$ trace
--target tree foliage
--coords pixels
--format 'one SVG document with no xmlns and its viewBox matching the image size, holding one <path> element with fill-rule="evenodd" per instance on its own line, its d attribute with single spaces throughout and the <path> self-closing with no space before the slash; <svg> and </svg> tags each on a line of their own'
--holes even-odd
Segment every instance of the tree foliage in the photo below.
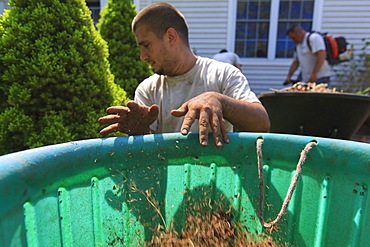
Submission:
<svg viewBox="0 0 370 247">
<path fill-rule="evenodd" d="M 0 121 L 0 153 L 3 154 L 40 146 L 97 137 L 100 126 L 97 122 L 97 118 L 103 115 L 106 107 L 113 104 L 119 104 L 127 100 L 124 91 L 113 82 L 113 76 L 110 71 L 108 59 L 108 50 L 107 45 L 93 26 L 91 14 L 84 0 L 12 0 L 8 3 L 12 8 L 5 13 L 1 21 L 0 36 L 0 70 L 1 74 L 0 89 L 1 95 L 0 104 L 1 108 Z"/>
<path fill-rule="evenodd" d="M 115 77 L 115 83 L 121 86 L 127 93 L 129 98 L 133 99 L 135 90 L 140 82 L 151 75 L 152 71 L 147 63 L 140 61 L 140 50 L 136 43 L 135 37 L 131 30 L 131 23 L 136 14 L 135 8 L 131 0 L 109 0 L 107 5 L 101 12 L 101 18 L 97 26 L 102 37 L 108 42 L 109 50 L 109 61 L 111 66 L 111 70 Z"/>
</svg>

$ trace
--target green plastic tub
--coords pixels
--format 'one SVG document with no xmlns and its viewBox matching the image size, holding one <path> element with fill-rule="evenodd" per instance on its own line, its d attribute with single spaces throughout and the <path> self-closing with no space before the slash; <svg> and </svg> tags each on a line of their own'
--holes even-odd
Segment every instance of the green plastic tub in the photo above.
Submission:
<svg viewBox="0 0 370 247">
<path fill-rule="evenodd" d="M 263 228 L 258 218 L 259 182 L 257 165 L 256 140 L 261 136 L 265 142 L 262 147 L 265 183 L 264 220 L 273 220 L 279 212 L 297 165 L 302 150 L 308 142 L 314 140 L 318 143 L 308 154 L 299 179 L 286 213 L 271 235 L 276 243 L 289 243 L 293 246 L 352 246 L 368 246 L 370 242 L 369 186 L 370 180 L 370 145 L 350 141 L 293 135 L 245 133 L 232 133 L 230 137 L 230 143 L 219 149 L 211 145 L 205 148 L 200 146 L 197 134 L 182 135 L 176 134 L 151 135 L 87 140 L 43 147 L 6 155 L 0 157 L 0 246 L 53 246 L 74 246 L 78 247 L 97 246 L 142 246 L 151 239 L 154 229 L 164 222 L 169 226 L 172 221 L 181 225 L 185 219 L 184 211 L 190 202 L 184 196 L 196 198 L 224 198 L 224 203 L 234 206 L 236 218 L 250 231 L 257 234 L 268 231 Z"/>
</svg>

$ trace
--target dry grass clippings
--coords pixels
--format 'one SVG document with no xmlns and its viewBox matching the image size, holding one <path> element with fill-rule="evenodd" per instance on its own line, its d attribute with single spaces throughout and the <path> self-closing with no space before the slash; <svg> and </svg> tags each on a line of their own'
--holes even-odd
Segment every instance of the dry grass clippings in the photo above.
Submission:
<svg viewBox="0 0 370 247">
<path fill-rule="evenodd" d="M 176 247 L 188 246 L 201 247 L 227 247 L 231 246 L 240 247 L 254 247 L 277 246 L 268 235 L 260 239 L 253 236 L 244 229 L 241 225 L 234 222 L 232 212 L 227 208 L 217 207 L 216 210 L 213 206 L 212 210 L 207 206 L 200 207 L 198 205 L 191 208 L 191 210 L 187 209 L 185 226 L 182 232 L 178 233 L 172 229 L 159 231 L 155 232 L 151 241 L 145 243 L 147 247 L 169 246 Z"/>
<path fill-rule="evenodd" d="M 272 89 L 270 88 L 271 91 L 280 92 L 292 92 L 303 91 L 312 92 L 331 93 L 339 93 L 343 91 L 337 91 L 336 88 L 328 88 L 327 89 L 328 85 L 327 83 L 323 83 L 317 84 L 314 82 L 310 82 L 306 83 L 302 82 L 298 82 L 292 85 L 292 86 L 281 89 Z"/>
</svg>

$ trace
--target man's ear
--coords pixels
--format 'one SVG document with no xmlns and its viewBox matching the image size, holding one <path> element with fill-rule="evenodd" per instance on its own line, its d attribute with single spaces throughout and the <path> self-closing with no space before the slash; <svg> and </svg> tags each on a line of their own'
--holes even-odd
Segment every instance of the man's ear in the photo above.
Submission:
<svg viewBox="0 0 370 247">
<path fill-rule="evenodd" d="M 166 38 L 168 41 L 170 45 L 170 46 L 174 46 L 179 40 L 179 36 L 177 32 L 174 28 L 170 27 L 172 28 L 167 29 L 166 34 Z"/>
</svg>

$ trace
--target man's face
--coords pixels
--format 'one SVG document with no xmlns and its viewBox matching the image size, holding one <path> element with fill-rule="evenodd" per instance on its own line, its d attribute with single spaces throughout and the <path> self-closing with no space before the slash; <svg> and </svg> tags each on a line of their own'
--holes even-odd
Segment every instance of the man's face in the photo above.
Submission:
<svg viewBox="0 0 370 247">
<path fill-rule="evenodd" d="M 303 41 L 304 37 L 304 35 L 302 36 L 303 35 L 299 32 L 290 32 L 289 31 L 288 36 L 293 42 L 297 43 L 301 43 Z"/>
<path fill-rule="evenodd" d="M 150 64 L 154 72 L 160 75 L 171 75 L 171 71 L 173 70 L 173 64 L 171 61 L 171 52 L 169 51 L 169 47 L 167 42 L 165 36 L 160 40 L 153 32 L 149 31 L 144 26 L 140 26 L 136 29 L 135 34 L 137 43 L 140 48 L 140 59 Z"/>
</svg>

